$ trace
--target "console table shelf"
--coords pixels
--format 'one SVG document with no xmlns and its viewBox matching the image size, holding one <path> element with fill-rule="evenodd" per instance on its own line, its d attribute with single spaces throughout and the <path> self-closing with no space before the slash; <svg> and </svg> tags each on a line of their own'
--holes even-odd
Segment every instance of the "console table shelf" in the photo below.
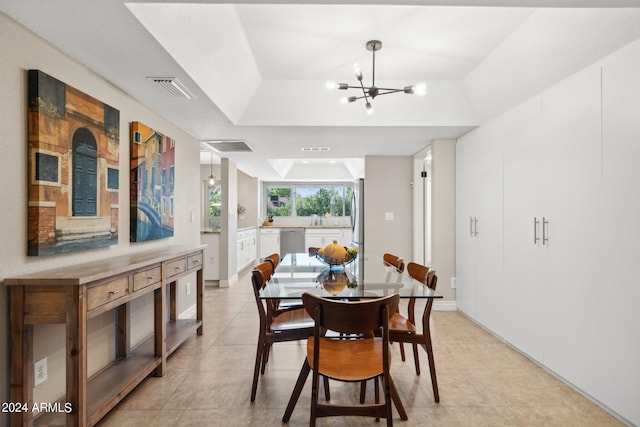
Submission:
<svg viewBox="0 0 640 427">
<path fill-rule="evenodd" d="M 195 247 L 173 247 L 158 251 L 139 253 L 6 279 L 4 283 L 8 286 L 10 302 L 11 358 L 11 401 L 27 403 L 30 409 L 33 404 L 34 375 L 33 370 L 33 325 L 63 323 L 66 327 L 66 396 L 60 403 L 62 409 L 68 401 L 73 409 L 68 413 L 45 413 L 35 419 L 30 411 L 12 414 L 11 426 L 48 425 L 93 426 L 150 374 L 164 376 L 167 357 L 193 334 L 201 335 L 203 331 L 203 246 Z M 87 320 L 113 309 L 117 319 L 115 361 L 90 378 L 87 377 Z M 154 294 L 154 334 L 134 348 L 130 348 L 130 301 L 150 293 Z M 196 272 L 196 319 L 177 319 L 177 279 Z"/>
</svg>

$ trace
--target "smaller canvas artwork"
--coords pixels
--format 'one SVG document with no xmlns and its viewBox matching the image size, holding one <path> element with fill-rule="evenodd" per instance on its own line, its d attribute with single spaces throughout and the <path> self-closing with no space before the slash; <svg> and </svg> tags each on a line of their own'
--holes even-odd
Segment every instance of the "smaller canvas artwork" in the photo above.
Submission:
<svg viewBox="0 0 640 427">
<path fill-rule="evenodd" d="M 131 122 L 130 193 L 130 241 L 139 242 L 170 237 L 174 235 L 174 199 L 175 177 L 175 140 L 139 122 Z"/>
</svg>

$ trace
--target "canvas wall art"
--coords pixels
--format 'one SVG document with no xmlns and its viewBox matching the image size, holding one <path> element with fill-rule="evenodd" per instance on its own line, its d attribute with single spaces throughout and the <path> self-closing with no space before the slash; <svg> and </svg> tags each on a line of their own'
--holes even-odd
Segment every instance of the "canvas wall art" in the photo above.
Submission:
<svg viewBox="0 0 640 427">
<path fill-rule="evenodd" d="M 36 256 L 83 250 L 116 244 L 118 240 L 119 146 L 119 111 L 39 70 L 28 70 L 28 255 Z"/>
<path fill-rule="evenodd" d="M 131 143 L 130 178 L 131 182 L 130 199 L 131 206 L 130 213 L 130 241 L 138 242 L 169 237 L 174 235 L 174 199 L 175 177 L 175 140 L 159 132 L 140 122 L 131 122 Z"/>
</svg>

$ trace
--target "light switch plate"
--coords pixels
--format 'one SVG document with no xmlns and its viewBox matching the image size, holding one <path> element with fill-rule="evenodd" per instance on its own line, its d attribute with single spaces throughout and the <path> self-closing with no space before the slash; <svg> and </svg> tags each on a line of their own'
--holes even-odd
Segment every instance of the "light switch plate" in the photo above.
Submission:
<svg viewBox="0 0 640 427">
<path fill-rule="evenodd" d="M 385 220 L 388 221 L 393 221 L 394 219 L 394 212 L 385 212 Z"/>
</svg>

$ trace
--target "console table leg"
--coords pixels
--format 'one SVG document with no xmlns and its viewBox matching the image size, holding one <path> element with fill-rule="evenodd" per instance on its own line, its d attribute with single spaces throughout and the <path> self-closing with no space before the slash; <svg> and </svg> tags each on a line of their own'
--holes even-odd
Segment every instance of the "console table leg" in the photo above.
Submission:
<svg viewBox="0 0 640 427">
<path fill-rule="evenodd" d="M 87 356 L 86 352 L 87 346 L 86 338 L 87 332 L 86 295 L 84 285 L 67 290 L 66 335 L 66 385 L 67 401 L 73 405 L 73 411 L 67 415 L 67 425 L 83 427 L 87 425 Z"/>
</svg>

